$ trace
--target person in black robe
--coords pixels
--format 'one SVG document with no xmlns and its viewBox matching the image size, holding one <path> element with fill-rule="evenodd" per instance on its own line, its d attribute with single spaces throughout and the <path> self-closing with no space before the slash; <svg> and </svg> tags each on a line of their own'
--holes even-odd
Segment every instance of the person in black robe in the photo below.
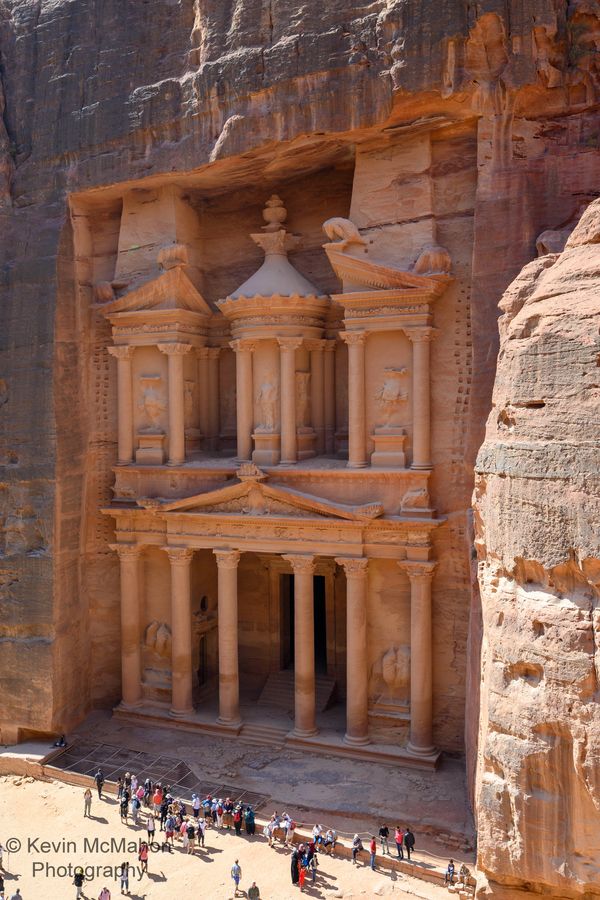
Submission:
<svg viewBox="0 0 600 900">
<path fill-rule="evenodd" d="M 300 854 L 297 848 L 292 852 L 291 861 L 291 879 L 293 884 L 297 884 L 299 881 L 299 866 Z"/>
</svg>

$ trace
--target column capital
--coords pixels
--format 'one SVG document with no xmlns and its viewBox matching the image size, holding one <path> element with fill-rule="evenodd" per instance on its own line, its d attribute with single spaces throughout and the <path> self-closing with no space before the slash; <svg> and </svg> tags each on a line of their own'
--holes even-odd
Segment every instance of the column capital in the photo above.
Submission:
<svg viewBox="0 0 600 900">
<path fill-rule="evenodd" d="M 366 337 L 366 331 L 346 331 L 340 332 L 340 339 L 350 346 L 364 344 Z"/>
<path fill-rule="evenodd" d="M 109 545 L 110 549 L 116 552 L 121 560 L 126 559 L 134 560 L 140 557 L 143 549 L 142 545 L 135 543 L 114 543 Z"/>
<path fill-rule="evenodd" d="M 303 337 L 278 337 L 277 340 L 280 347 L 282 351 L 294 351 L 302 346 L 303 342 Z"/>
<path fill-rule="evenodd" d="M 437 563 L 433 561 L 425 561 L 399 560 L 398 564 L 406 573 L 411 581 L 416 580 L 431 580 L 436 569 Z"/>
<path fill-rule="evenodd" d="M 367 576 L 369 558 L 361 557 L 336 557 L 335 562 L 342 567 L 343 567 L 347 578 L 363 578 Z"/>
<path fill-rule="evenodd" d="M 437 330 L 431 326 L 418 326 L 414 327 L 407 327 L 405 330 L 406 335 L 412 343 L 423 342 L 432 342 L 437 336 Z"/>
<path fill-rule="evenodd" d="M 239 550 L 212 550 L 216 558 L 217 565 L 219 569 L 236 569 L 238 565 L 241 555 Z"/>
<path fill-rule="evenodd" d="M 325 352 L 334 352 L 336 349 L 337 340 L 333 339 L 324 339 L 324 348 Z"/>
<path fill-rule="evenodd" d="M 282 555 L 282 558 L 291 564 L 294 574 L 314 574 L 315 566 L 315 557 L 310 555 L 299 555 L 292 554 L 288 555 Z"/>
<path fill-rule="evenodd" d="M 310 351 L 324 351 L 328 342 L 324 339 L 314 339 L 305 341 L 305 347 Z"/>
<path fill-rule="evenodd" d="M 161 343 L 157 344 L 159 351 L 169 356 L 174 355 L 183 355 L 191 349 L 191 345 L 174 341 L 173 343 Z"/>
<path fill-rule="evenodd" d="M 131 359 L 134 347 L 130 345 L 119 345 L 115 346 L 106 347 L 109 354 L 119 360 L 127 360 Z"/>
<path fill-rule="evenodd" d="M 186 566 L 191 562 L 194 551 L 192 548 L 184 547 L 173 547 L 167 546 L 162 549 L 164 549 L 170 561 L 171 565 L 177 565 Z"/>
<path fill-rule="evenodd" d="M 228 344 L 236 353 L 242 351 L 248 351 L 253 352 L 256 348 L 256 342 L 252 340 L 248 339 L 235 339 Z"/>
</svg>

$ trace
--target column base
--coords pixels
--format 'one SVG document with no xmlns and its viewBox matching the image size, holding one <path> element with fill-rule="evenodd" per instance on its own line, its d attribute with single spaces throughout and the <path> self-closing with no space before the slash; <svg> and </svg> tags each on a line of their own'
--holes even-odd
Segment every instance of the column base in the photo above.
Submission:
<svg viewBox="0 0 600 900">
<path fill-rule="evenodd" d="M 368 735 L 360 737 L 355 736 L 347 734 L 345 734 L 343 740 L 344 743 L 351 746 L 364 746 L 370 744 L 370 738 Z"/>
<path fill-rule="evenodd" d="M 166 464 L 166 465 L 170 467 L 179 466 L 183 465 L 185 462 L 184 458 L 183 460 L 168 460 Z"/>
<path fill-rule="evenodd" d="M 431 471 L 432 467 L 432 463 L 422 464 L 418 465 L 413 463 L 410 467 L 412 470 L 421 471 Z"/>
<path fill-rule="evenodd" d="M 126 466 L 131 465 L 133 461 L 132 459 L 127 459 L 129 460 L 118 460 L 117 462 L 117 466 Z"/>
<path fill-rule="evenodd" d="M 241 718 L 233 719 L 227 719 L 220 716 L 217 719 L 217 724 L 225 728 L 229 728 L 232 730 L 238 731 L 243 724 Z"/>
<path fill-rule="evenodd" d="M 316 727 L 313 729 L 300 729 L 294 728 L 291 732 L 292 737 L 301 739 L 308 738 L 316 736 L 319 732 Z"/>
<path fill-rule="evenodd" d="M 434 746 L 432 745 L 424 747 L 420 746 L 416 746 L 409 741 L 406 748 L 409 753 L 414 756 L 426 758 L 437 756 L 438 752 Z"/>
<path fill-rule="evenodd" d="M 279 465 L 281 467 L 287 467 L 294 466 L 297 464 L 297 460 L 280 460 Z"/>
<path fill-rule="evenodd" d="M 346 468 L 363 468 L 368 467 L 368 463 L 367 461 L 361 462 L 352 462 L 348 461 Z"/>
<path fill-rule="evenodd" d="M 173 708 L 169 710 L 169 715 L 173 718 L 181 719 L 188 718 L 193 715 L 194 711 L 193 707 L 188 709 L 183 710 L 173 709 Z"/>
<path fill-rule="evenodd" d="M 143 705 L 143 700 L 141 699 L 132 703 L 127 703 L 123 700 L 118 704 L 118 708 L 124 711 L 134 711 L 140 709 Z"/>
<path fill-rule="evenodd" d="M 252 462 L 251 456 L 244 458 L 237 456 L 236 456 L 234 460 L 235 463 L 241 464 L 248 463 Z"/>
</svg>

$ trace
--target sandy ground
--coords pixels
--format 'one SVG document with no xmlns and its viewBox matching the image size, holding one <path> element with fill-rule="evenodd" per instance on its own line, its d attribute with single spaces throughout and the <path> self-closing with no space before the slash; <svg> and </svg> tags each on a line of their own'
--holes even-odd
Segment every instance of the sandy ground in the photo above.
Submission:
<svg viewBox="0 0 600 900">
<path fill-rule="evenodd" d="M 238 858 L 243 873 L 241 887 L 245 893 L 254 879 L 259 884 L 261 900 L 286 900 L 299 897 L 299 889 L 291 885 L 289 851 L 282 848 L 270 849 L 262 836 L 239 838 L 229 832 L 207 831 L 206 848 L 191 856 L 184 854 L 179 843 L 171 853 L 158 850 L 150 854 L 149 873 L 140 877 L 136 852 L 137 841 L 146 836 L 144 828 L 121 824 L 115 799 L 111 797 L 101 801 L 94 795 L 91 820 L 83 817 L 83 789 L 58 782 L 44 782 L 18 776 L 0 776 L 0 842 L 4 847 L 3 864 L 7 899 L 19 886 L 23 900 L 58 900 L 75 897 L 72 874 L 74 866 L 82 865 L 91 877 L 84 889 L 86 898 L 97 898 L 104 885 L 110 888 L 113 898 L 121 896 L 116 872 L 121 861 L 126 858 L 133 867 L 129 895 L 136 900 L 151 900 L 200 897 L 221 900 L 232 898 L 234 893 L 230 872 L 232 864 Z M 315 885 L 306 884 L 304 894 L 317 900 L 329 898 L 420 897 L 429 900 L 449 896 L 445 889 L 399 874 L 370 870 L 365 864 L 354 868 L 349 860 L 322 857 Z"/>
</svg>

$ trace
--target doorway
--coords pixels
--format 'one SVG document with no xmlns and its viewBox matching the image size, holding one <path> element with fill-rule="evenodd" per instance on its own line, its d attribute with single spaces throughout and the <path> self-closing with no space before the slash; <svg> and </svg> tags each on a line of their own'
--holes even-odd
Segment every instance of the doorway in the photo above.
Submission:
<svg viewBox="0 0 600 900">
<path fill-rule="evenodd" d="M 280 574 L 280 616 L 281 632 L 280 636 L 281 658 L 281 669 L 293 668 L 295 647 L 294 634 L 295 609 L 294 594 L 294 579 L 293 574 Z M 327 629 L 325 576 L 316 574 L 313 579 L 314 613 L 314 637 L 315 671 L 320 674 L 327 674 Z"/>
</svg>

